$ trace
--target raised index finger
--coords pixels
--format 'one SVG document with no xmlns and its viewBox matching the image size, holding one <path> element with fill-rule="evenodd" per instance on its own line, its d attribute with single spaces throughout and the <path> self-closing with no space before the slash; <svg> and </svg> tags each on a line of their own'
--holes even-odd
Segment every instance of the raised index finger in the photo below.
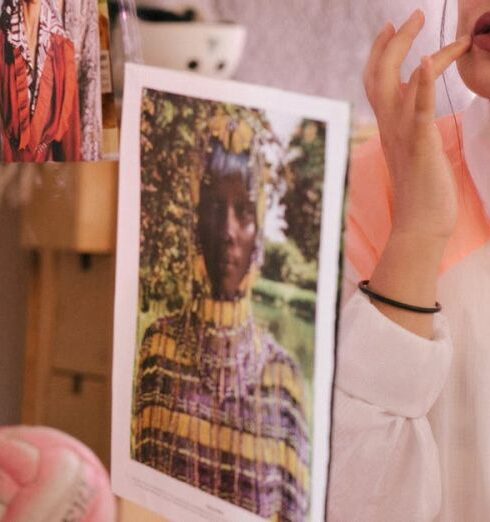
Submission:
<svg viewBox="0 0 490 522">
<path fill-rule="evenodd" d="M 433 54 L 432 53 L 431 60 L 433 65 L 433 69 L 436 77 L 440 76 L 451 64 L 469 50 L 471 46 L 472 39 L 470 35 L 465 35 L 454 42 L 446 46 Z"/>
</svg>

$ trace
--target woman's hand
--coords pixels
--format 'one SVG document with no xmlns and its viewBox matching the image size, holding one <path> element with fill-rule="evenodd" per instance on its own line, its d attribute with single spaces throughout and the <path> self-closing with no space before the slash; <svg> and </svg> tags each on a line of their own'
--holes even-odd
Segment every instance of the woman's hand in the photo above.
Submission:
<svg viewBox="0 0 490 522">
<path fill-rule="evenodd" d="M 449 238 L 456 224 L 457 212 L 457 200 L 451 167 L 445 155 L 440 134 L 434 123 L 435 113 L 435 81 L 454 61 L 465 53 L 471 45 L 471 36 L 464 37 L 438 51 L 430 57 L 425 57 L 406 84 L 401 83 L 400 70 L 414 40 L 424 25 L 424 14 L 417 9 L 397 32 L 389 23 L 375 40 L 364 75 L 365 89 L 377 119 L 381 141 L 394 186 L 393 234 L 407 234 L 436 240 Z"/>
<path fill-rule="evenodd" d="M 440 263 L 446 244 L 456 225 L 458 207 L 456 190 L 451 166 L 445 154 L 441 136 L 435 124 L 435 80 L 452 63 L 471 47 L 471 36 L 463 37 L 432 55 L 423 59 L 406 84 L 400 81 L 400 68 L 414 40 L 424 25 L 424 14 L 417 9 L 397 32 L 389 23 L 375 40 L 364 76 L 366 91 L 377 118 L 381 141 L 393 183 L 393 226 L 388 242 L 370 280 L 370 287 L 375 291 L 396 300 L 414 305 L 433 307 L 436 300 L 436 285 Z M 374 305 L 385 315 L 400 325 L 416 334 L 429 338 L 433 336 L 433 319 L 431 315 L 411 312 L 373 301 Z"/>
</svg>

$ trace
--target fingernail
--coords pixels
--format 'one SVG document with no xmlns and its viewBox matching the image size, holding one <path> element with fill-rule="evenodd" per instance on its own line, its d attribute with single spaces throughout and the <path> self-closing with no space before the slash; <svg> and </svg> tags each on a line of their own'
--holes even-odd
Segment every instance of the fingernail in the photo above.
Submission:
<svg viewBox="0 0 490 522">
<path fill-rule="evenodd" d="M 384 27 L 383 26 L 382 32 L 385 33 L 392 31 L 395 31 L 395 28 L 393 23 L 391 22 L 387 22 Z"/>
<path fill-rule="evenodd" d="M 423 17 L 424 15 L 423 11 L 421 9 L 417 9 L 411 14 L 410 19 L 410 20 L 414 20 L 418 18 Z"/>
</svg>

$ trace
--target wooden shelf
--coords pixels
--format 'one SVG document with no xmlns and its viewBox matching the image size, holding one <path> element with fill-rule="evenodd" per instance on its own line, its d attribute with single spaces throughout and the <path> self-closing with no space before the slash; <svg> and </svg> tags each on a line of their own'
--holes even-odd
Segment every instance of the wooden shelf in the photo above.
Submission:
<svg viewBox="0 0 490 522">
<path fill-rule="evenodd" d="M 153 513 L 127 500 L 123 499 L 119 499 L 119 515 L 118 522 L 168 522 L 168 520 Z"/>
<path fill-rule="evenodd" d="M 81 163 L 49 163 L 31 166 L 28 171 L 23 173 L 25 177 L 25 202 L 23 206 L 21 241 L 24 247 L 32 249 L 66 250 L 79 253 L 112 253 L 115 249 L 116 220 L 117 210 L 117 178 L 118 162 L 101 161 Z"/>
</svg>

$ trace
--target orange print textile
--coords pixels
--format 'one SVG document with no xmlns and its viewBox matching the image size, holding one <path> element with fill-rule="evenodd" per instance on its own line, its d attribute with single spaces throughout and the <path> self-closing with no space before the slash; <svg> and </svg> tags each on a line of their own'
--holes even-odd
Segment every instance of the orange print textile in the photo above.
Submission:
<svg viewBox="0 0 490 522">
<path fill-rule="evenodd" d="M 4 162 L 80 161 L 81 157 L 81 136 L 77 74 L 74 45 L 70 40 L 58 34 L 51 34 L 50 43 L 39 84 L 38 96 L 33 111 L 30 106 L 27 65 L 19 48 L 11 46 L 4 32 L 0 30 L 0 50 L 4 59 L 0 62 L 0 113 L 3 123 L 3 146 Z"/>
</svg>

